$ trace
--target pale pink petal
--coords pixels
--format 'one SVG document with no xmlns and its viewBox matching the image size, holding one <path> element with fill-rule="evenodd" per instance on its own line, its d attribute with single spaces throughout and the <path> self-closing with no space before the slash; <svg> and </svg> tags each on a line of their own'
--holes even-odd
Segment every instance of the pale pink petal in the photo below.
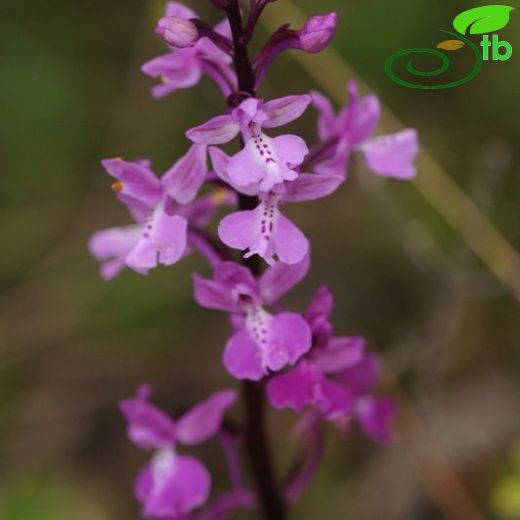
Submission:
<svg viewBox="0 0 520 520">
<path fill-rule="evenodd" d="M 384 176 L 405 180 L 415 177 L 416 173 L 416 169 L 413 162 L 418 152 L 419 148 L 416 129 L 407 129 L 395 134 L 381 136 L 371 139 L 363 144 L 361 148 L 368 165 L 374 172 Z"/>
<path fill-rule="evenodd" d="M 161 194 L 161 185 L 159 180 L 149 167 L 143 165 L 140 161 L 133 162 L 121 160 L 120 158 L 104 159 L 102 165 L 108 173 L 119 181 L 112 187 L 119 197 L 124 203 L 134 200 L 144 204 L 150 207 L 154 205 L 159 201 Z"/>
<path fill-rule="evenodd" d="M 248 294 L 256 301 L 258 301 L 259 297 L 257 290 L 257 282 L 250 269 L 237 263 L 227 261 L 229 262 L 222 262 L 214 268 L 214 279 L 220 283 L 226 286 L 231 290 L 235 290 L 239 289 L 243 294 Z"/>
<path fill-rule="evenodd" d="M 337 135 L 338 131 L 338 127 L 331 101 L 323 95 L 317 92 L 311 92 L 311 101 L 313 105 L 317 110 L 319 114 L 318 121 L 318 133 L 320 140 L 325 141 Z"/>
<path fill-rule="evenodd" d="M 126 260 L 126 264 L 133 269 L 150 269 L 156 267 L 158 263 L 168 266 L 172 265 L 181 259 L 185 252 L 187 244 L 187 222 L 185 218 L 177 215 L 169 215 L 163 210 L 158 208 L 145 228 L 143 233 L 135 248 L 131 252 Z"/>
<path fill-rule="evenodd" d="M 260 290 L 264 304 L 271 304 L 277 301 L 294 287 L 307 275 L 310 265 L 309 255 L 306 255 L 302 261 L 293 265 L 289 265 L 282 263 L 278 263 L 268 268 L 262 275 L 259 281 Z"/>
<path fill-rule="evenodd" d="M 210 146 L 209 151 L 215 173 L 219 176 L 219 178 L 228 184 L 240 193 L 250 196 L 257 195 L 258 193 L 258 185 L 256 182 L 249 185 L 241 186 L 232 181 L 228 173 L 228 168 L 231 157 L 230 157 L 224 152 L 218 148 Z"/>
<path fill-rule="evenodd" d="M 161 180 L 163 186 L 167 194 L 178 203 L 185 204 L 192 202 L 195 198 L 207 174 L 206 145 L 193 145 L 186 154 L 175 163 L 163 176 Z"/>
<path fill-rule="evenodd" d="M 251 140 L 250 140 L 243 149 L 234 155 L 230 160 L 228 164 L 227 171 L 230 181 L 237 186 L 244 187 L 257 183 L 262 180 L 265 174 L 265 165 L 253 152 L 251 148 L 254 146 Z"/>
<path fill-rule="evenodd" d="M 286 191 L 283 197 L 283 202 L 299 202 L 315 200 L 325 197 L 333 193 L 345 180 L 344 175 L 324 174 L 318 174 L 300 173 L 297 179 L 291 182 L 285 184 Z"/>
<path fill-rule="evenodd" d="M 267 119 L 262 122 L 262 126 L 266 128 L 274 128 L 284 125 L 297 119 L 305 112 L 311 101 L 310 96 L 306 95 L 293 95 L 280 98 L 266 102 L 261 109 L 267 114 Z"/>
<path fill-rule="evenodd" d="M 235 212 L 223 218 L 218 227 L 218 234 L 223 243 L 232 248 L 242 250 L 248 249 L 251 245 L 260 241 L 260 237 L 257 214 L 257 210 Z"/>
<path fill-rule="evenodd" d="M 135 397 L 121 401 L 119 406 L 127 421 L 128 425 L 128 436 L 132 442 L 144 449 L 159 448 L 171 445 L 175 440 L 175 423 L 164 412 L 149 402 L 149 398 L 151 394 L 151 388 L 147 385 L 143 385 L 138 389 Z"/>
<path fill-rule="evenodd" d="M 289 264 L 295 264 L 300 262 L 307 254 L 309 250 L 309 242 L 301 231 L 288 219 L 280 213 L 272 233 L 273 249 L 279 260 L 284 263 Z"/>
<path fill-rule="evenodd" d="M 325 373 L 331 373 L 340 372 L 351 367 L 360 362 L 364 354 L 365 342 L 364 338 L 360 337 L 335 337 L 330 340 L 327 348 L 318 351 L 312 356 L 313 363 Z"/>
<path fill-rule="evenodd" d="M 118 275 L 121 270 L 125 267 L 125 261 L 127 256 L 139 240 L 143 230 L 142 225 L 132 225 L 130 226 L 112 228 L 96 232 L 90 239 L 88 246 L 90 253 L 98 260 L 103 261 L 101 269 L 101 274 L 104 280 L 109 280 Z"/>
<path fill-rule="evenodd" d="M 249 269 L 234 262 L 221 262 L 215 267 L 213 280 L 202 279 L 199 275 L 194 275 L 194 286 L 195 290 L 194 295 L 197 302 L 203 307 L 234 312 L 238 310 L 237 304 L 240 296 L 248 295 L 254 303 L 260 303 L 260 296 L 257 289 L 257 282 Z"/>
<path fill-rule="evenodd" d="M 161 79 L 161 83 L 152 88 L 152 95 L 157 98 L 161 98 L 174 91 L 180 89 L 190 88 L 199 82 L 202 74 L 202 68 L 193 54 L 192 49 L 176 49 L 175 51 L 168 54 L 157 57 L 149 61 L 142 66 L 142 72 L 151 77 Z"/>
<path fill-rule="evenodd" d="M 233 312 L 237 310 L 236 303 L 236 299 L 229 287 L 214 280 L 203 279 L 199 274 L 193 274 L 194 292 L 194 298 L 199 305 L 206 308 L 221 310 L 229 312 Z"/>
<path fill-rule="evenodd" d="M 231 115 L 222 115 L 213 118 L 201 125 L 191 129 L 186 132 L 186 136 L 193 142 L 199 144 L 205 144 L 209 145 L 224 144 L 230 141 L 237 136 L 240 130 L 239 125 Z"/>
<path fill-rule="evenodd" d="M 305 157 L 310 152 L 305 142 L 301 137 L 294 135 L 282 135 L 272 139 L 274 146 L 279 157 L 286 162 L 285 163 L 294 167 L 302 163 Z"/>
<path fill-rule="evenodd" d="M 351 151 L 348 143 L 342 139 L 333 147 L 331 155 L 315 164 L 313 168 L 314 173 L 322 175 L 328 175 L 341 176 L 346 179 L 348 171 L 348 164 Z"/>
<path fill-rule="evenodd" d="M 351 88 L 351 93 L 352 99 L 350 104 L 340 112 L 338 122 L 339 126 L 343 129 L 344 136 L 353 148 L 360 145 L 372 136 L 379 122 L 380 116 L 380 106 L 379 99 L 374 95 L 367 95 L 360 98 L 357 97 L 357 86 L 355 92 Z"/>
<path fill-rule="evenodd" d="M 176 423 L 176 434 L 179 441 L 185 444 L 198 444 L 216 435 L 222 423 L 225 412 L 233 405 L 237 398 L 236 392 L 232 390 L 224 390 L 215 393 L 207 400 L 199 404 L 178 419 Z"/>
<path fill-rule="evenodd" d="M 254 342 L 247 329 L 241 329 L 230 338 L 226 345 L 223 357 L 223 362 L 229 373 L 238 379 L 259 380 L 265 375 L 261 362 L 261 358 L 257 344 Z"/>
<path fill-rule="evenodd" d="M 308 352 L 311 346 L 311 331 L 306 321 L 297 313 L 283 312 L 272 317 L 269 326 L 269 336 L 267 357 L 268 361 L 267 367 L 274 371 L 279 370 L 288 364 L 295 364 L 304 354 Z"/>
<path fill-rule="evenodd" d="M 211 486 L 211 480 L 208 470 L 200 461 L 192 457 L 180 456 L 169 450 L 160 450 L 154 457 L 151 462 L 139 475 L 136 482 L 136 494 L 142 505 L 142 513 L 144 517 L 161 519 L 172 518 L 182 518 L 196 508 L 202 505 L 208 500 Z"/>
<path fill-rule="evenodd" d="M 262 102 L 260 99 L 249 97 L 243 101 L 237 108 L 233 110 L 233 117 L 240 122 L 242 127 L 246 127 L 251 121 L 255 120 L 255 122 L 260 123 L 264 121 L 262 117 L 263 112 L 259 112 Z"/>
</svg>

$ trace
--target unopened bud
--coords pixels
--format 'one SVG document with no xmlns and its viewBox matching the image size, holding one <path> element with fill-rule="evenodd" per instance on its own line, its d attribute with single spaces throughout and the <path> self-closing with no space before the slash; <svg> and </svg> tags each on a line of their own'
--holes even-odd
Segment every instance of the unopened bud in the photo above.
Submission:
<svg viewBox="0 0 520 520">
<path fill-rule="evenodd" d="M 298 33 L 299 45 L 301 49 L 310 53 L 316 53 L 322 51 L 327 47 L 335 33 L 338 18 L 337 13 L 333 12 L 322 16 L 316 16 L 309 18 L 303 27 Z"/>
<path fill-rule="evenodd" d="M 156 29 L 156 33 L 166 41 L 170 45 L 177 48 L 184 48 L 194 46 L 198 39 L 198 30 L 195 24 L 189 20 L 178 17 L 170 16 L 168 17 L 164 17 L 159 20 Z"/>
</svg>

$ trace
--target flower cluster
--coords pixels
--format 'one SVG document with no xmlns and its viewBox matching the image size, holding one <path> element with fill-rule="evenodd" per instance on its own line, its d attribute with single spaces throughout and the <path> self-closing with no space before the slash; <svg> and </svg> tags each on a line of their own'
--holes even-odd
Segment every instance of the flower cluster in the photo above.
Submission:
<svg viewBox="0 0 520 520">
<path fill-rule="evenodd" d="M 407 180 L 415 176 L 414 160 L 419 148 L 416 131 L 410 128 L 395 134 L 373 137 L 381 114 L 376 95 L 359 96 L 356 81 L 349 82 L 350 102 L 335 115 L 331 102 L 322 94 L 315 92 L 265 100 L 255 94 L 275 57 L 289 49 L 313 53 L 323 50 L 333 38 L 338 18 L 335 12 L 310 18 L 299 30 L 285 25 L 275 32 L 250 62 L 246 49 L 262 11 L 276 0 L 251 0 L 247 21 L 237 0 L 211 0 L 212 5 L 228 17 L 214 28 L 199 18 L 193 10 L 177 2 L 167 2 L 165 16 L 158 21 L 156 32 L 169 46 L 169 52 L 144 64 L 143 72 L 162 81 L 151 90 L 155 98 L 196 85 L 204 72 L 213 79 L 228 101 L 226 110 L 186 132 L 191 147 L 159 178 L 148 160 L 126 161 L 116 158 L 101 162 L 114 181 L 111 189 L 128 210 L 134 223 L 96 232 L 88 243 L 92 255 L 102 262 L 101 273 L 106 280 L 117 276 L 125 266 L 143 275 L 160 265 L 171 266 L 196 250 L 210 263 L 211 276 L 193 275 L 194 297 L 199 306 L 227 312 L 233 332 L 223 348 L 223 365 L 233 378 L 246 381 L 262 402 L 263 393 L 275 409 L 289 408 L 300 414 L 300 434 L 309 447 L 320 441 L 315 428 L 331 421 L 344 433 L 356 422 L 368 437 L 383 443 L 391 439 L 390 423 L 395 411 L 394 402 L 375 393 L 381 370 L 379 359 L 367 350 L 366 341 L 360 336 L 334 336 L 331 318 L 333 299 L 330 289 L 321 287 L 303 313 L 285 309 L 281 298 L 307 276 L 311 263 L 309 238 L 281 212 L 284 204 L 316 200 L 334 193 L 346 179 L 351 154 L 361 152 L 369 168 L 379 175 Z M 265 468 L 256 494 L 246 488 L 242 481 L 237 447 L 243 427 L 230 428 L 223 416 L 236 400 L 235 390 L 222 390 L 174 420 L 149 403 L 150 388 L 142 385 L 136 396 L 121 403 L 130 439 L 141 448 L 153 451 L 152 460 L 138 476 L 135 490 L 144 517 L 163 520 L 226 519 L 237 509 L 261 507 L 266 518 L 281 519 L 286 505 L 299 497 L 315 472 L 305 469 L 280 492 Z M 230 466 L 231 490 L 210 499 L 211 478 L 208 469 L 196 458 L 178 453 L 179 445 L 191 446 L 215 437 L 220 440 Z M 318 141 L 311 146 L 300 136 L 280 129 L 298 119 L 311 105 L 318 110 Z M 218 224 L 218 237 L 212 237 L 208 227 L 218 207 L 232 207 Z M 265 431 L 251 432 L 261 421 L 246 423 L 244 440 L 263 438 Z M 240 150 L 230 155 L 220 147 L 236 139 L 240 142 Z M 268 455 L 266 450 L 250 460 L 256 473 L 255 462 Z M 233 249 L 243 252 L 234 262 Z M 262 443 L 248 450 L 263 450 Z"/>
</svg>

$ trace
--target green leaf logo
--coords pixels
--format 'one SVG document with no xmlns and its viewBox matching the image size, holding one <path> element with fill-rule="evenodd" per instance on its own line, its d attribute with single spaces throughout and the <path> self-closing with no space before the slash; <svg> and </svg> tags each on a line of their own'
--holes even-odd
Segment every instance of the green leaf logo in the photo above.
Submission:
<svg viewBox="0 0 520 520">
<path fill-rule="evenodd" d="M 463 12 L 456 17 L 453 22 L 454 28 L 461 34 L 465 35 L 469 28 L 469 34 L 484 34 L 494 32 L 508 25 L 510 13 L 514 8 L 506 5 L 489 5 L 471 9 Z"/>
</svg>

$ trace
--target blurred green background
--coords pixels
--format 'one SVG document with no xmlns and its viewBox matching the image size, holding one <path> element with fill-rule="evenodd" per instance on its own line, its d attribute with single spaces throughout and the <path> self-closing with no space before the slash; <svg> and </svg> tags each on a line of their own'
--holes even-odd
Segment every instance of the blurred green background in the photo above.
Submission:
<svg viewBox="0 0 520 520">
<path fill-rule="evenodd" d="M 3 1 L 0 6 L 0 234 L 3 238 L 0 259 L 0 520 L 120 520 L 139 517 L 132 493 L 132 480 L 147 457 L 129 444 L 116 404 L 143 380 L 155 385 L 158 401 L 172 410 L 195 402 L 215 389 L 234 384 L 221 367 L 220 354 L 229 329 L 224 315 L 202 310 L 192 301 L 190 272 L 209 270 L 195 255 L 170 269 L 159 268 L 145 278 L 127 270 L 110 284 L 100 281 L 97 263 L 87 255 L 86 243 L 93 230 L 129 222 L 125 209 L 115 201 L 99 159 L 112 156 L 152 158 L 158 172 L 164 171 L 187 147 L 184 130 L 222 111 L 223 101 L 207 77 L 198 87 L 155 102 L 148 93 L 152 82 L 138 71 L 142 63 L 165 49 L 152 30 L 163 4 L 154 0 Z M 520 519 L 520 423 L 519 419 L 520 333 L 519 304 L 510 288 L 500 284 L 468 246 L 463 236 L 444 221 L 412 184 L 378 181 L 358 163 L 344 186 L 329 199 L 287 209 L 313 242 L 312 274 L 287 299 L 298 310 L 322 282 L 331 285 L 336 295 L 335 323 L 337 332 L 367 335 L 373 349 L 382 355 L 387 372 L 387 391 L 401 394 L 403 409 L 395 445 L 381 448 L 353 434 L 345 437 L 331 429 L 324 467 L 294 517 L 301 519 L 355 520 Z M 511 22 L 500 34 L 514 45 L 509 63 L 487 63 L 478 78 L 457 89 L 427 92 L 402 88 L 385 77 L 384 60 L 396 50 L 419 46 L 431 47 L 456 14 L 482 2 L 410 0 L 359 0 L 297 0 L 305 14 L 337 10 L 342 18 L 335 42 L 336 49 L 405 124 L 419 129 L 422 143 L 516 249 L 520 249 L 518 148 L 520 131 L 519 14 L 513 11 Z M 261 93 L 268 98 L 317 88 L 315 82 L 288 53 L 277 61 Z M 271 432 L 280 469 L 287 460 L 287 432 L 296 417 L 279 412 L 270 414 Z M 225 465 L 216 444 L 210 443 L 200 451 L 212 469 L 217 489 L 226 486 Z M 310 112 L 293 127 L 310 141 L 314 136 L 314 114 Z M 190 5 L 211 22 L 217 21 L 206 0 L 191 0 Z M 319 55 L 313 58 L 319 76 L 331 74 Z M 258 34 L 257 44 L 268 35 L 263 27 Z M 285 0 L 268 8 L 281 10 Z"/>
</svg>

